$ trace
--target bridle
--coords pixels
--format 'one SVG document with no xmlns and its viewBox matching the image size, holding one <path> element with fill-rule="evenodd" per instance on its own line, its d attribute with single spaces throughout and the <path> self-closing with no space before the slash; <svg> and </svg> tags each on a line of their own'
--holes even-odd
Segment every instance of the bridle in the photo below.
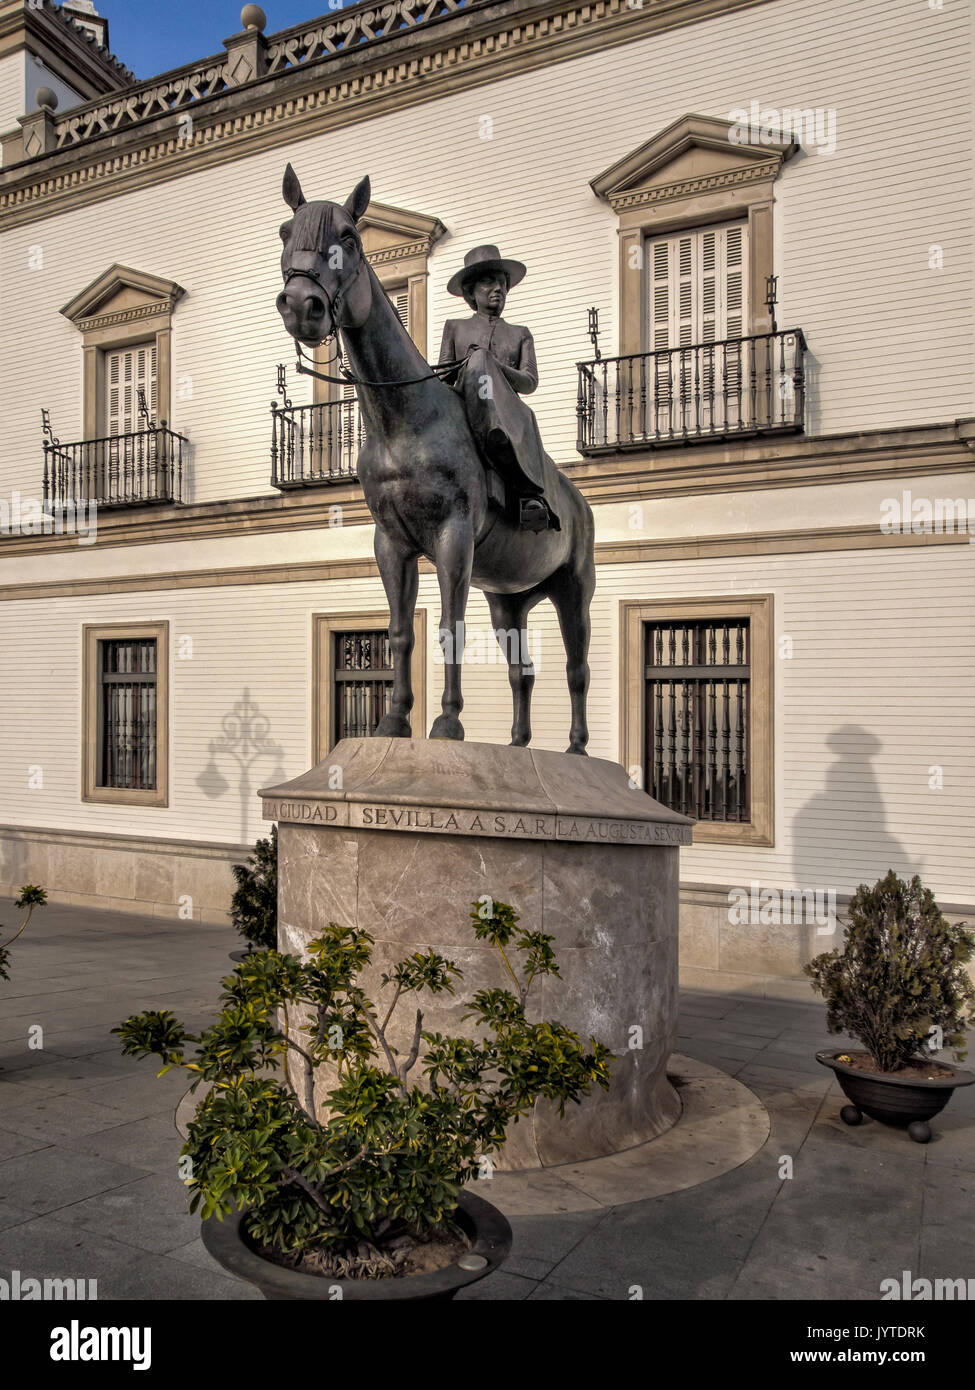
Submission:
<svg viewBox="0 0 975 1390">
<path fill-rule="evenodd" d="M 341 376 L 331 376 L 305 364 L 311 360 L 304 354 L 301 343 L 295 338 L 298 355 L 296 366 L 297 372 L 332 384 L 374 387 L 393 387 L 409 385 L 429 380 L 440 380 L 461 365 L 465 358 L 433 367 L 423 376 L 397 381 L 370 381 L 354 376 L 344 365 L 339 334 L 339 312 L 347 292 L 353 288 L 366 263 L 360 254 L 356 269 L 346 281 L 340 284 L 333 297 L 313 270 L 291 267 L 283 273 L 285 289 L 293 278 L 301 277 L 309 279 L 323 294 L 331 317 L 332 329 L 316 346 L 325 346 L 334 339 L 335 343 L 335 356 Z"/>
</svg>

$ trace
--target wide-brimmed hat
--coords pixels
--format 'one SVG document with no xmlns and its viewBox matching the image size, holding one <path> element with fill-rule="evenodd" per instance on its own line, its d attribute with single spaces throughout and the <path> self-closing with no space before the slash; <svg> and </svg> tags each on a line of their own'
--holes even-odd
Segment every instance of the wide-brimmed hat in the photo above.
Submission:
<svg viewBox="0 0 975 1390">
<path fill-rule="evenodd" d="M 507 275 L 510 288 L 523 279 L 527 272 L 526 266 L 519 261 L 502 258 L 498 247 L 494 245 L 482 245 L 465 254 L 463 268 L 450 278 L 447 287 L 448 292 L 457 296 L 465 296 L 465 287 L 468 283 L 484 273 L 502 272 Z"/>
</svg>

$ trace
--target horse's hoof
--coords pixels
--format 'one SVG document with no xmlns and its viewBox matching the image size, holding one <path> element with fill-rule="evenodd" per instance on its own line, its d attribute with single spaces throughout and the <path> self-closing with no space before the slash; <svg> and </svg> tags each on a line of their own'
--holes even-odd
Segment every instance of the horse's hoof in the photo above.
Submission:
<svg viewBox="0 0 975 1390">
<path fill-rule="evenodd" d="M 575 754 L 583 756 L 588 756 L 588 754 L 585 746 L 581 744 L 570 744 L 570 746 L 565 750 L 567 754 Z"/>
<path fill-rule="evenodd" d="M 458 741 L 463 741 L 465 736 L 463 727 L 459 719 L 453 715 L 441 714 L 436 719 L 431 728 L 429 738 L 434 739 L 446 739 Z"/>
<path fill-rule="evenodd" d="M 510 746 L 517 747 L 526 747 L 530 744 L 531 738 L 531 732 L 524 735 L 517 735 L 513 736 L 510 742 Z"/>
<path fill-rule="evenodd" d="M 376 737 L 410 738 L 413 734 L 409 720 L 404 716 L 391 713 L 387 713 L 380 721 L 375 732 Z"/>
</svg>

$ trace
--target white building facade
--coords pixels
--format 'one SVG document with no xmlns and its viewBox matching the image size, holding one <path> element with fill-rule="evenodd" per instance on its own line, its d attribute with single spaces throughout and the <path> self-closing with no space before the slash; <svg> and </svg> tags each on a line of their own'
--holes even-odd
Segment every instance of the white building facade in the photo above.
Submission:
<svg viewBox="0 0 975 1390">
<path fill-rule="evenodd" d="M 534 333 L 541 384 L 531 400 L 549 453 L 586 494 L 597 520 L 589 752 L 620 762 L 654 794 L 697 818 L 693 847 L 682 851 L 682 971 L 689 984 L 802 992 L 801 962 L 831 944 L 828 907 L 887 871 L 919 872 L 947 911 L 975 911 L 975 292 L 971 10 L 962 0 L 826 0 L 813 8 L 797 0 L 397 0 L 386 34 L 368 5 L 354 6 L 276 35 L 245 28 L 214 58 L 140 84 L 56 5 L 0 2 L 0 383 L 0 616 L 1 620 L 0 891 L 39 881 L 54 899 L 210 922 L 227 919 L 232 865 L 262 832 L 257 788 L 300 773 L 382 707 L 387 609 L 372 552 L 373 527 L 354 476 L 357 411 L 341 390 L 298 377 L 278 312 L 282 172 L 290 160 L 308 197 L 343 201 L 366 173 L 375 198 L 360 228 L 371 261 L 421 350 L 435 361 L 444 320 L 465 311 L 445 286 L 472 246 L 490 242 L 529 267 L 504 313 Z M 482 596 L 472 593 L 463 719 L 468 740 L 508 741 L 510 692 Z M 535 746 L 565 748 L 569 721 L 563 650 L 553 609 L 532 613 Z M 440 707 L 437 577 L 423 567 L 418 605 L 414 734 L 425 734 Z"/>
</svg>

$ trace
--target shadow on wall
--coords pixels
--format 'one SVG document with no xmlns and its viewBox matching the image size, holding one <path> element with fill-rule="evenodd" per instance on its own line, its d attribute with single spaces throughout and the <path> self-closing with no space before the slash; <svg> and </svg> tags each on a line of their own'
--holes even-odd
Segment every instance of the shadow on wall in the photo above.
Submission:
<svg viewBox="0 0 975 1390">
<path fill-rule="evenodd" d="M 270 737 L 271 722 L 250 695 L 249 689 L 244 688 L 241 699 L 234 703 L 232 710 L 224 714 L 221 721 L 221 734 L 209 742 L 209 760 L 196 779 L 196 784 L 207 797 L 217 800 L 236 790 L 240 803 L 240 844 L 251 843 L 250 822 L 257 813 L 256 791 L 262 785 L 274 784 L 286 780 L 287 774 L 282 764 L 282 746 Z M 260 760 L 276 759 L 274 771 L 268 772 Z M 256 774 L 256 781 L 251 778 L 252 768 Z M 234 780 L 229 782 L 225 772 Z"/>
<path fill-rule="evenodd" d="M 922 871 L 924 859 L 914 859 L 887 827 L 885 808 L 875 769 L 883 746 L 877 737 L 864 727 L 848 723 L 832 731 L 826 743 L 834 758 L 826 770 L 823 790 L 811 798 L 797 813 L 793 821 L 793 877 L 796 884 L 819 882 L 840 892 L 852 891 L 848 884 L 873 883 L 893 868 L 904 880 Z"/>
</svg>

